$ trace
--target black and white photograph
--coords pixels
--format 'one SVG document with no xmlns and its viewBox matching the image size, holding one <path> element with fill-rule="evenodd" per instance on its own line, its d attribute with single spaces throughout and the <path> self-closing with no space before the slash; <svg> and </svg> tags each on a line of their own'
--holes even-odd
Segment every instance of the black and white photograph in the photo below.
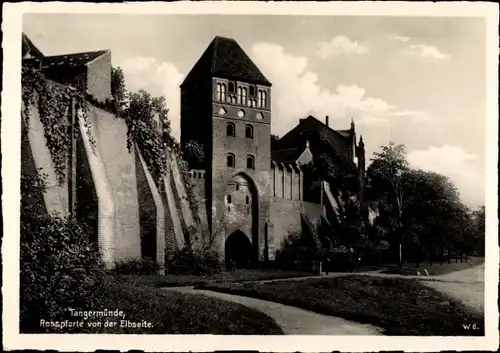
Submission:
<svg viewBox="0 0 500 353">
<path fill-rule="evenodd" d="M 218 347 L 266 350 L 263 342 L 272 342 L 267 351 L 306 351 L 306 342 L 323 342 L 311 351 L 334 350 L 340 339 L 368 350 L 374 347 L 356 336 L 375 339 L 380 350 L 390 337 L 400 349 L 421 351 L 440 348 L 438 338 L 462 339 L 455 349 L 498 348 L 498 283 L 499 261 L 497 204 L 498 80 L 498 4 L 470 3 L 460 12 L 460 3 L 432 4 L 397 14 L 397 4 L 375 4 L 356 15 L 353 5 L 337 11 L 334 3 L 227 3 L 214 4 L 156 4 L 110 4 L 106 7 L 49 3 L 8 7 L 11 20 L 4 18 L 4 51 L 8 54 L 2 96 L 2 127 L 4 244 L 4 292 L 4 329 L 12 334 L 10 349 L 72 347 L 117 348 L 171 350 L 168 339 L 182 338 L 184 347 L 197 343 L 186 334 L 213 340 L 203 348 Z M 412 345 L 411 337 L 435 339 L 426 349 Z M 5 327 L 8 306 L 10 327 Z"/>
</svg>

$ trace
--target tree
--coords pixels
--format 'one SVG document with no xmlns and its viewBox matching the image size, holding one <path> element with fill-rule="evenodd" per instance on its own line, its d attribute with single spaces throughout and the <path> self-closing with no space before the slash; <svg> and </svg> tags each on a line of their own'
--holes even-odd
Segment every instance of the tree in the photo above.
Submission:
<svg viewBox="0 0 500 353">
<path fill-rule="evenodd" d="M 121 113 L 127 123 L 128 147 L 130 149 L 134 143 L 138 146 L 147 165 L 157 185 L 161 185 L 161 177 L 166 170 L 166 163 L 165 144 L 173 148 L 178 152 L 178 145 L 174 138 L 170 135 L 170 121 L 168 118 L 168 109 L 166 105 L 166 101 L 163 96 L 157 97 L 152 97 L 149 93 L 144 90 L 139 90 L 138 92 L 130 94 L 130 105 Z M 163 136 L 160 132 L 154 125 L 154 119 L 156 115 L 163 124 Z"/>
<path fill-rule="evenodd" d="M 473 242 L 473 246 L 479 256 L 484 256 L 485 252 L 485 206 L 481 206 L 479 209 L 472 211 L 472 226 Z"/>
<path fill-rule="evenodd" d="M 395 235 L 399 250 L 399 267 L 401 270 L 403 261 L 402 254 L 403 237 L 402 228 L 402 217 L 405 199 L 404 195 L 403 174 L 409 170 L 406 154 L 405 146 L 401 144 L 397 145 L 392 141 L 386 146 L 381 146 L 381 152 L 374 152 L 374 158 L 371 159 L 372 162 L 367 172 L 367 180 L 368 178 L 367 188 L 370 195 L 376 199 L 383 199 L 389 208 L 386 210 L 394 215 L 395 221 L 391 226 L 395 229 L 391 229 Z"/>
<path fill-rule="evenodd" d="M 195 141 L 192 140 L 185 144 L 183 151 L 183 155 L 184 159 L 188 162 L 189 166 L 193 169 L 199 168 L 203 168 L 204 158 L 204 149 L 203 145 Z"/>
<path fill-rule="evenodd" d="M 278 147 L 279 139 L 278 135 L 272 134 L 271 135 L 271 150 L 275 150 L 279 149 Z"/>
<path fill-rule="evenodd" d="M 128 94 L 125 85 L 125 80 L 123 70 L 119 67 L 115 67 L 117 68 L 112 68 L 111 77 L 111 93 L 116 103 L 119 110 L 120 111 L 126 108 L 127 103 L 127 96 Z"/>
<path fill-rule="evenodd" d="M 350 250 L 352 249 L 358 254 L 366 244 L 366 231 L 358 195 L 360 185 L 356 176 L 355 170 L 345 166 L 341 167 L 338 160 L 333 159 L 325 153 L 321 153 L 314 157 L 313 164 L 305 170 L 312 175 L 315 179 L 326 181 L 336 206 L 334 210 L 335 216 L 330 218 L 332 229 L 329 233 L 329 242 L 337 248 L 340 247 L 347 249 L 350 257 L 352 254 Z"/>
</svg>

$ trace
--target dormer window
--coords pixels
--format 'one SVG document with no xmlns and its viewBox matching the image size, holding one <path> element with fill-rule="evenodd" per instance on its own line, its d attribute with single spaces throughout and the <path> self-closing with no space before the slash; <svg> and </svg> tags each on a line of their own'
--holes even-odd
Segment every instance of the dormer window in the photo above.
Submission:
<svg viewBox="0 0 500 353">
<path fill-rule="evenodd" d="M 227 136 L 231 136 L 234 137 L 235 135 L 235 124 L 231 122 L 229 122 L 228 124 L 227 122 L 226 128 Z"/>
<path fill-rule="evenodd" d="M 230 152 L 227 156 L 227 167 L 234 168 L 235 166 L 235 155 L 231 153 Z"/>
<path fill-rule="evenodd" d="M 250 155 L 248 155 L 247 158 L 247 169 L 255 169 L 254 157 Z"/>
</svg>

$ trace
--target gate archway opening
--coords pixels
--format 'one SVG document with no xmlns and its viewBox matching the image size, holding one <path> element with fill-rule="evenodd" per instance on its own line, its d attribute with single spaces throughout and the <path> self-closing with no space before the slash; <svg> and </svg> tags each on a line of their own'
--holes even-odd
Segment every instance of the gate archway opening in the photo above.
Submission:
<svg viewBox="0 0 500 353">
<path fill-rule="evenodd" d="M 241 268 L 246 269 L 252 268 L 252 245 L 246 234 L 239 230 L 237 230 L 230 235 L 227 239 L 225 243 L 225 260 L 227 269 Z"/>
</svg>

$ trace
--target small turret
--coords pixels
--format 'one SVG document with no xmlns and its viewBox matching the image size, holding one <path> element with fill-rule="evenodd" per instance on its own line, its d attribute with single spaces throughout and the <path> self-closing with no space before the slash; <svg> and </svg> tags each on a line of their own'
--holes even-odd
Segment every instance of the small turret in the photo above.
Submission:
<svg viewBox="0 0 500 353">
<path fill-rule="evenodd" d="M 362 135 L 360 135 L 360 139 L 358 144 L 359 148 L 364 150 L 364 146 L 365 146 L 364 144 Z"/>
</svg>

